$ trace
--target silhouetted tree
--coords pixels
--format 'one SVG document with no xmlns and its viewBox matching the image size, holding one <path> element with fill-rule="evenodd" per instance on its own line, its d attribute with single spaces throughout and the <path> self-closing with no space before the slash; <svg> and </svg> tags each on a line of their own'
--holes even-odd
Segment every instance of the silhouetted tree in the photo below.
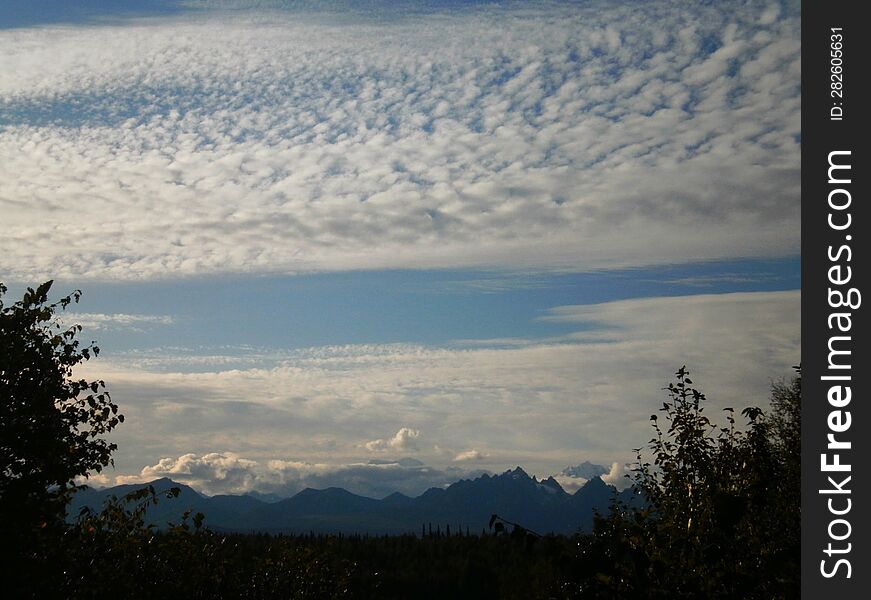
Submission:
<svg viewBox="0 0 871 600">
<path fill-rule="evenodd" d="M 649 444 L 653 462 L 645 462 L 639 448 L 633 483 L 648 503 L 643 510 L 616 504 L 608 516 L 596 519 L 595 531 L 585 550 L 590 562 L 590 578 L 580 589 L 593 597 L 706 598 L 793 598 L 799 595 L 799 537 L 800 375 L 791 383 L 774 386 L 770 418 L 760 408 L 746 408 L 741 412 L 748 421 L 745 430 L 735 428 L 734 409 L 726 408 L 727 427 L 716 426 L 704 413 L 705 395 L 695 388 L 684 366 L 667 389 L 669 397 L 661 409 L 668 425 L 661 428 L 657 414 L 651 416 L 655 433 Z"/>
<path fill-rule="evenodd" d="M 0 283 L 0 536 L 7 548 L 15 548 L 14 556 L 3 562 L 12 574 L 26 578 L 29 564 L 42 552 L 39 542 L 47 533 L 63 529 L 66 503 L 75 487 L 75 479 L 111 464 L 115 446 L 101 437 L 124 420 L 105 388 L 104 382 L 73 378 L 74 367 L 98 354 L 100 349 L 92 343 L 85 347 L 77 339 L 81 326 L 65 327 L 55 314 L 80 299 L 80 291 L 50 303 L 47 296 L 53 282 L 48 281 L 36 289 L 28 288 L 21 301 L 8 305 L 2 301 L 8 289 Z"/>
</svg>

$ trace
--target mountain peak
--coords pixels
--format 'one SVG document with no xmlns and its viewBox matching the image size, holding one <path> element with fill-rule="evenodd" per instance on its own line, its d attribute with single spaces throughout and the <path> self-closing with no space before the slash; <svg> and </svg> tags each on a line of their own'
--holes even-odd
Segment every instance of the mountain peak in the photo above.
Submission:
<svg viewBox="0 0 871 600">
<path fill-rule="evenodd" d="M 173 488 L 178 488 L 183 492 L 190 491 L 199 494 L 195 490 L 186 484 L 177 482 L 167 477 L 162 477 L 155 480 L 141 484 L 133 484 L 139 487 L 152 486 L 156 492 L 163 492 Z"/>
<path fill-rule="evenodd" d="M 162 477 L 152 481 L 144 485 L 182 485 L 175 482 L 167 477 Z"/>
<path fill-rule="evenodd" d="M 413 502 L 413 499 L 400 492 L 394 492 L 381 500 L 381 502 L 388 506 L 397 507 L 406 506 Z"/>
<path fill-rule="evenodd" d="M 139 484 L 134 487 L 141 488 L 147 486 L 152 486 L 157 494 L 161 494 L 168 491 L 173 488 L 178 488 L 180 492 L 180 498 L 200 497 L 204 495 L 186 484 L 175 481 L 167 477 L 163 477 L 144 484 Z"/>
<path fill-rule="evenodd" d="M 556 491 L 564 491 L 563 489 L 553 476 L 549 476 L 548 478 L 540 481 L 541 485 L 552 489 Z"/>
<path fill-rule="evenodd" d="M 601 489 L 609 488 L 613 487 L 606 483 L 602 480 L 601 476 L 596 476 L 591 478 L 579 489 L 574 494 L 578 494 L 583 491 L 588 494 L 591 491 Z"/>
<path fill-rule="evenodd" d="M 590 480 L 594 477 L 607 474 L 610 469 L 602 465 L 595 464 L 588 461 L 585 461 L 580 464 L 575 466 L 567 467 L 561 471 L 563 475 L 571 477 L 579 477 Z"/>
<path fill-rule="evenodd" d="M 508 477 L 512 479 L 530 479 L 529 475 L 518 465 L 515 469 L 506 471 L 503 475 Z"/>
<path fill-rule="evenodd" d="M 305 497 L 335 497 L 339 498 L 352 496 L 356 496 L 355 494 L 343 488 L 333 486 L 328 488 L 319 489 L 307 487 L 296 494 L 294 497 L 300 498 Z"/>
</svg>

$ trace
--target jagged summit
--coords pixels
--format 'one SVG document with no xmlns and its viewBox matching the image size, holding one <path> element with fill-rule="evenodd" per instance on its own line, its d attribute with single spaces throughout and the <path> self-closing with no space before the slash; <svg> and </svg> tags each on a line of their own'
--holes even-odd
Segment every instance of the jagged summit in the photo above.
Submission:
<svg viewBox="0 0 871 600">
<path fill-rule="evenodd" d="M 502 476 L 509 476 L 516 479 L 530 479 L 529 475 L 519 466 L 512 470 L 509 470 L 502 474 Z"/>
<path fill-rule="evenodd" d="M 540 481 L 539 485 L 555 491 L 559 491 L 564 492 L 564 490 L 560 484 L 556 480 L 553 476 L 549 476 L 548 478 Z"/>
<path fill-rule="evenodd" d="M 575 492 L 577 494 L 584 490 L 588 492 L 593 489 L 598 489 L 613 488 L 609 484 L 605 483 L 601 477 L 602 476 L 596 476 L 589 479 L 586 484 Z"/>
</svg>

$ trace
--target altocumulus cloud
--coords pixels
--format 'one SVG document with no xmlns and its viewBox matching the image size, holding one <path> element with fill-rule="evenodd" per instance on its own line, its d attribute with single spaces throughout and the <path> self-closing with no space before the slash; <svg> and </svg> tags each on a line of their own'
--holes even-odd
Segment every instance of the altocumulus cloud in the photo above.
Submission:
<svg viewBox="0 0 871 600">
<path fill-rule="evenodd" d="M 0 181 L 4 234 L 0 242 L 0 271 L 15 279 L 92 277 L 134 279 L 233 271 L 281 273 L 368 268 L 504 265 L 578 269 L 728 257 L 794 254 L 799 249 L 800 18 L 757 2 L 699 5 L 659 2 L 625 5 L 593 3 L 478 5 L 454 12 L 350 13 L 274 12 L 265 17 L 242 11 L 89 26 L 0 30 Z"/>
</svg>

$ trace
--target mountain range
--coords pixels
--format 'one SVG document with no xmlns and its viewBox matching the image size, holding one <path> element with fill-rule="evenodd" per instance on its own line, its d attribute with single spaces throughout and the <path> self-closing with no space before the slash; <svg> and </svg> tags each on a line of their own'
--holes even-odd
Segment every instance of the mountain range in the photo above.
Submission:
<svg viewBox="0 0 871 600">
<path fill-rule="evenodd" d="M 274 497 L 261 494 L 204 496 L 186 485 L 164 478 L 145 484 L 124 485 L 101 489 L 86 488 L 75 495 L 67 513 L 74 519 L 84 506 L 98 511 L 110 496 L 120 497 L 150 484 L 159 492 L 177 486 L 181 491 L 177 498 L 163 500 L 148 509 L 146 520 L 159 526 L 179 522 L 184 511 L 203 512 L 205 525 L 213 530 L 229 532 L 387 534 L 417 533 L 430 525 L 434 528 L 447 525 L 477 534 L 486 527 L 493 513 L 538 533 L 572 534 L 591 530 L 595 511 L 605 514 L 615 496 L 628 503 L 637 502 L 637 496 L 632 488 L 619 492 L 596 475 L 573 494 L 567 493 L 553 477 L 537 480 L 518 467 L 498 475 L 483 475 L 475 479 L 461 480 L 445 488 L 431 488 L 419 496 L 410 497 L 397 492 L 379 500 L 354 494 L 344 489 L 335 487 L 319 490 L 308 488 L 289 498 L 276 501 Z"/>
</svg>

